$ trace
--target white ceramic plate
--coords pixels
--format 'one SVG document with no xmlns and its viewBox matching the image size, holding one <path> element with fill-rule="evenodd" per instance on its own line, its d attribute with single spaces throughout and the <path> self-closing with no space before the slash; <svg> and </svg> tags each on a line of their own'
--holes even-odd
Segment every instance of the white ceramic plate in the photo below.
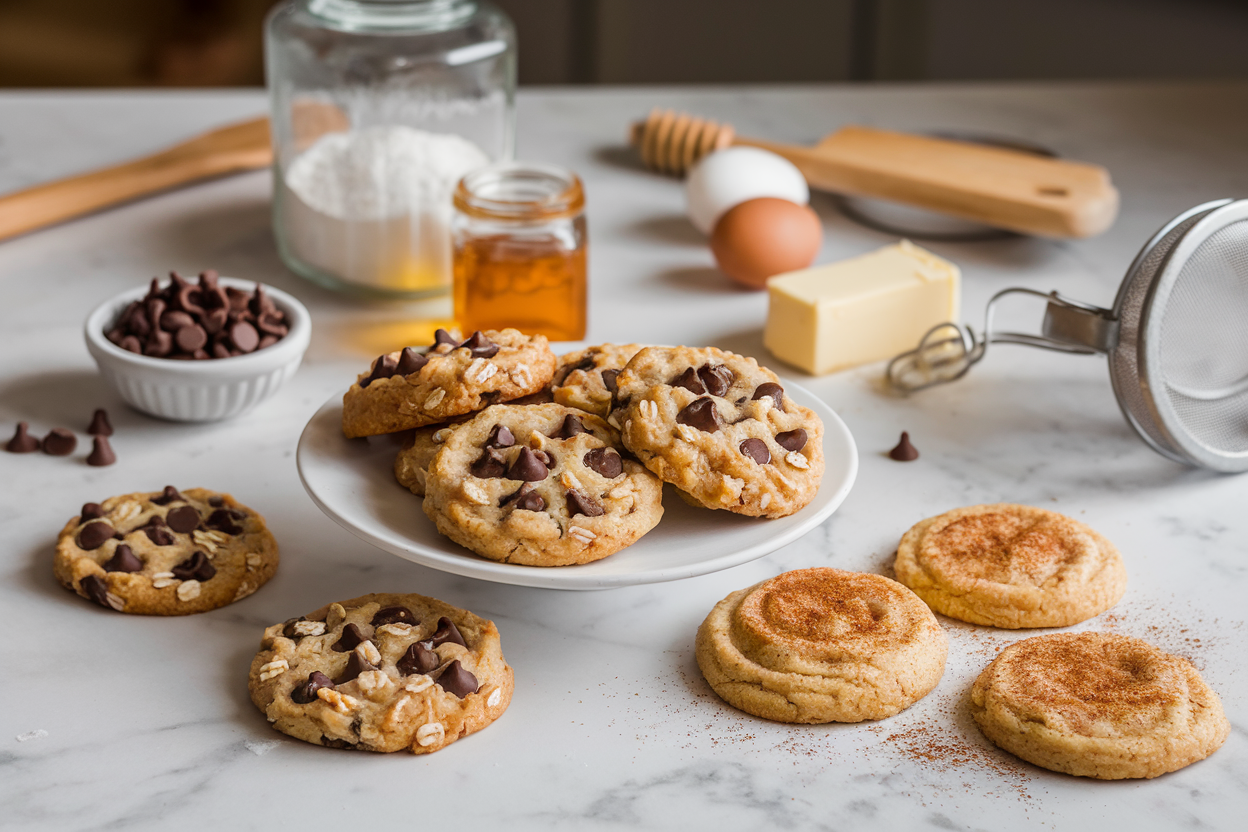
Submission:
<svg viewBox="0 0 1248 832">
<path fill-rule="evenodd" d="M 799 386 L 786 382 L 785 391 L 792 400 L 814 410 L 824 423 L 825 474 L 815 500 L 796 514 L 776 520 L 765 520 L 687 506 L 668 486 L 664 496 L 665 514 L 656 528 L 630 547 L 599 561 L 582 565 L 546 568 L 499 563 L 478 557 L 439 534 L 423 512 L 420 499 L 396 482 L 391 468 L 401 442 L 390 436 L 348 440 L 341 432 L 341 397 L 336 395 L 313 416 L 301 435 L 297 452 L 298 470 L 307 492 L 322 511 L 350 532 L 373 545 L 411 561 L 454 574 L 514 585 L 571 590 L 587 590 L 676 580 L 730 568 L 767 555 L 806 534 L 830 516 L 847 496 L 857 473 L 859 455 L 848 428 L 830 407 Z"/>
</svg>

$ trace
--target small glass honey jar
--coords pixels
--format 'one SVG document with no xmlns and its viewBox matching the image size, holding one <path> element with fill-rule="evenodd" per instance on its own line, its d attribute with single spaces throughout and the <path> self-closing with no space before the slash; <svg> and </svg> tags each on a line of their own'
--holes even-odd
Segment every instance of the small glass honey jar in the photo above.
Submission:
<svg viewBox="0 0 1248 832">
<path fill-rule="evenodd" d="M 585 337 L 587 320 L 587 254 L 583 188 L 580 179 L 569 170 L 553 165 L 504 161 L 478 169 L 461 179 L 453 195 L 455 214 L 452 221 L 454 317 L 462 332 L 510 327 L 558 341 L 578 341 Z"/>
</svg>

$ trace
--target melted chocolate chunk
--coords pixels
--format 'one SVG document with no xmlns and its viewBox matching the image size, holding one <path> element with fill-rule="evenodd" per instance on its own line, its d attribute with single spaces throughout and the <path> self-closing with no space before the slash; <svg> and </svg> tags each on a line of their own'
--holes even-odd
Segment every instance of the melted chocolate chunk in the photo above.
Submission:
<svg viewBox="0 0 1248 832">
<path fill-rule="evenodd" d="M 206 581 L 215 576 L 217 570 L 202 551 L 196 551 L 187 559 L 171 569 L 174 577 L 184 581 L 189 580 Z"/>
<path fill-rule="evenodd" d="M 377 670 L 377 667 L 361 657 L 360 653 L 352 651 L 343 672 L 335 681 L 336 686 L 355 680 L 362 672 Z"/>
<path fill-rule="evenodd" d="M 499 448 L 505 448 L 513 446 L 515 442 L 514 436 L 510 430 L 505 425 L 495 425 L 486 443 L 486 447 Z"/>
<path fill-rule="evenodd" d="M 198 528 L 200 521 L 199 511 L 191 505 L 184 505 L 169 511 L 166 519 L 169 526 L 174 532 L 186 534 Z"/>
<path fill-rule="evenodd" d="M 291 700 L 298 704 L 309 704 L 317 700 L 317 691 L 322 688 L 335 689 L 335 684 L 331 679 L 319 671 L 313 671 L 302 684 L 296 686 L 291 692 Z"/>
<path fill-rule="evenodd" d="M 891 459 L 898 461 L 912 461 L 919 458 L 919 451 L 912 445 L 908 432 L 902 431 L 899 442 L 888 454 Z"/>
<path fill-rule="evenodd" d="M 396 667 L 402 675 L 426 674 L 435 669 L 440 662 L 438 655 L 432 649 L 432 643 L 428 641 L 413 643 L 405 653 L 396 663 Z"/>
<path fill-rule="evenodd" d="M 88 502 L 83 505 L 80 518 L 80 523 L 85 523 L 89 521 L 103 516 L 105 512 L 100 504 Z"/>
<path fill-rule="evenodd" d="M 489 479 L 502 477 L 506 469 L 506 459 L 496 450 L 488 447 L 477 460 L 469 467 L 474 477 Z"/>
<path fill-rule="evenodd" d="M 757 387 L 752 397 L 753 400 L 758 400 L 769 396 L 773 402 L 773 406 L 782 410 L 784 409 L 784 392 L 782 387 L 778 384 L 771 382 L 767 382 Z"/>
<path fill-rule="evenodd" d="M 416 617 L 409 609 L 399 606 L 393 606 L 380 609 L 375 613 L 371 621 L 373 627 L 379 627 L 387 624 L 400 623 L 414 625 L 418 623 Z"/>
<path fill-rule="evenodd" d="M 428 362 L 428 358 L 411 347 L 406 347 L 402 351 L 395 370 L 395 375 L 407 376 L 419 372 Z"/>
<path fill-rule="evenodd" d="M 567 510 L 570 516 L 583 515 L 589 517 L 600 516 L 604 515 L 604 510 L 598 502 L 576 490 L 569 490 L 566 495 L 566 502 Z"/>
<path fill-rule="evenodd" d="M 162 525 L 157 525 L 149 524 L 142 529 L 152 543 L 158 546 L 166 546 L 175 544 L 175 539 L 172 533 L 167 528 Z M 157 516 L 153 520 L 160 520 Z"/>
<path fill-rule="evenodd" d="M 76 541 L 78 546 L 85 550 L 94 550 L 113 537 L 115 531 L 107 522 L 97 521 L 86 524 L 78 533 Z"/>
<path fill-rule="evenodd" d="M 247 516 L 246 514 L 232 509 L 222 508 L 214 510 L 204 523 L 209 529 L 217 530 L 229 535 L 237 535 L 243 533 L 243 528 L 235 522 Z"/>
<path fill-rule="evenodd" d="M 508 479 L 529 482 L 536 482 L 544 480 L 548 476 L 549 471 L 545 464 L 527 447 L 523 447 L 515 461 L 504 475 Z"/>
<path fill-rule="evenodd" d="M 364 635 L 357 625 L 353 623 L 349 623 L 344 627 L 340 639 L 331 648 L 336 652 L 346 652 L 352 650 L 366 639 Z"/>
<path fill-rule="evenodd" d="M 552 435 L 552 438 L 565 439 L 570 439 L 576 435 L 588 432 L 583 425 L 580 419 L 575 415 L 567 414 L 556 433 Z"/>
<path fill-rule="evenodd" d="M 28 431 L 28 422 L 18 422 L 15 434 L 6 445 L 6 450 L 13 453 L 28 453 L 40 450 L 41 444 L 39 439 L 30 435 Z"/>
<path fill-rule="evenodd" d="M 55 428 L 41 441 L 44 452 L 50 455 L 63 456 L 70 455 L 77 447 L 77 438 L 71 431 L 61 428 Z"/>
<path fill-rule="evenodd" d="M 463 668 L 459 660 L 453 660 L 437 679 L 437 684 L 450 693 L 461 699 L 470 694 L 476 693 L 479 688 L 478 682 L 475 676 Z"/>
<path fill-rule="evenodd" d="M 587 452 L 583 458 L 583 464 L 605 478 L 614 479 L 623 473 L 622 459 L 617 452 L 609 448 L 596 448 Z"/>
<path fill-rule="evenodd" d="M 776 442 L 784 449 L 790 451 L 799 451 L 804 448 L 808 440 L 807 434 L 805 430 L 799 428 L 794 430 L 780 433 L 776 435 Z"/>
<path fill-rule="evenodd" d="M 693 367 L 689 367 L 682 374 L 678 376 L 671 382 L 671 386 L 684 388 L 698 395 L 706 394 L 707 390 L 697 371 Z"/>
<path fill-rule="evenodd" d="M 388 379 L 395 375 L 397 368 L 397 360 L 388 354 L 377 357 L 370 375 L 359 382 L 360 388 L 366 388 L 374 381 L 381 379 Z"/>
<path fill-rule="evenodd" d="M 133 552 L 130 546 L 123 543 L 117 546 L 113 556 L 102 565 L 106 572 L 122 572 L 129 573 L 138 572 L 143 569 L 143 563 Z"/>
<path fill-rule="evenodd" d="M 763 440 L 756 438 L 749 438 L 740 443 L 739 449 L 742 454 L 752 459 L 757 463 L 761 465 L 770 463 L 771 456 L 766 444 Z"/>
<path fill-rule="evenodd" d="M 441 617 L 438 622 L 437 629 L 428 641 L 433 648 L 444 643 L 452 643 L 467 647 L 466 643 L 456 625 L 448 617 Z"/>
<path fill-rule="evenodd" d="M 621 371 L 617 369 L 606 369 L 601 371 L 601 375 L 604 385 L 608 392 L 614 396 L 618 390 L 617 383 L 617 377 Z"/>
<path fill-rule="evenodd" d="M 735 377 L 732 371 L 725 365 L 712 365 L 708 364 L 699 369 L 697 375 L 705 387 L 707 392 L 715 396 L 723 396 L 729 389 Z"/>
<path fill-rule="evenodd" d="M 154 498 L 150 501 L 158 505 L 167 505 L 172 502 L 184 500 L 183 496 L 171 485 L 167 485 L 160 496 Z"/>
<path fill-rule="evenodd" d="M 104 467 L 115 463 L 117 459 L 116 455 L 112 448 L 106 435 L 93 436 L 93 447 L 91 452 L 86 459 L 87 464 L 96 467 Z"/>
<path fill-rule="evenodd" d="M 89 599 L 102 606 L 111 609 L 117 609 L 109 600 L 109 595 L 107 585 L 105 581 L 97 575 L 89 575 L 82 578 L 78 585 L 86 592 Z"/>
<path fill-rule="evenodd" d="M 469 349 L 474 357 L 485 358 L 490 358 L 497 354 L 500 348 L 498 344 L 494 343 L 484 336 L 480 330 L 474 332 L 470 338 L 458 346 Z"/>
<path fill-rule="evenodd" d="M 714 400 L 708 397 L 703 397 L 696 400 L 681 410 L 677 415 L 677 423 L 688 425 L 704 432 L 716 432 L 722 428 L 723 422 Z"/>
</svg>

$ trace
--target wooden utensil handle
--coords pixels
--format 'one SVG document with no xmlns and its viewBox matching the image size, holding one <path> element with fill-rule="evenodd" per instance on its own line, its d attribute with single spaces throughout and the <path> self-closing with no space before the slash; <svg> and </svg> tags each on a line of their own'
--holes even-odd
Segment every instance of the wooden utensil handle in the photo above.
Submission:
<svg viewBox="0 0 1248 832">
<path fill-rule="evenodd" d="M 1057 238 L 1093 236 L 1109 228 L 1117 215 L 1118 195 L 1104 167 L 967 143 L 859 127 L 848 127 L 828 136 L 812 148 L 735 137 L 734 144 L 768 149 L 794 162 L 814 189 L 896 201 L 1024 233 Z"/>
</svg>

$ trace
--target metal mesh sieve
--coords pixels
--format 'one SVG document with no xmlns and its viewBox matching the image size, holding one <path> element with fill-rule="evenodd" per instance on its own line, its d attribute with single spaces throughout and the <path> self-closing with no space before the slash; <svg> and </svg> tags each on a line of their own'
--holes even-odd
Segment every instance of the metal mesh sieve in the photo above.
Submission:
<svg viewBox="0 0 1248 832">
<path fill-rule="evenodd" d="M 1248 201 L 1220 200 L 1195 207 L 1171 220 L 1151 238 L 1127 271 L 1112 310 L 1023 289 L 1006 289 L 988 303 L 982 337 L 969 328 L 945 323 L 931 330 L 917 349 L 895 358 L 888 366 L 888 378 L 894 387 L 909 392 L 959 378 L 985 355 L 989 343 L 1018 343 L 1067 352 L 1107 352 L 1111 381 L 1121 409 L 1132 427 L 1156 451 L 1176 461 L 1225 472 L 1248 471 Z M 994 306 L 1010 294 L 1038 295 L 1048 299 L 1041 335 L 995 331 L 992 326 Z"/>
</svg>

